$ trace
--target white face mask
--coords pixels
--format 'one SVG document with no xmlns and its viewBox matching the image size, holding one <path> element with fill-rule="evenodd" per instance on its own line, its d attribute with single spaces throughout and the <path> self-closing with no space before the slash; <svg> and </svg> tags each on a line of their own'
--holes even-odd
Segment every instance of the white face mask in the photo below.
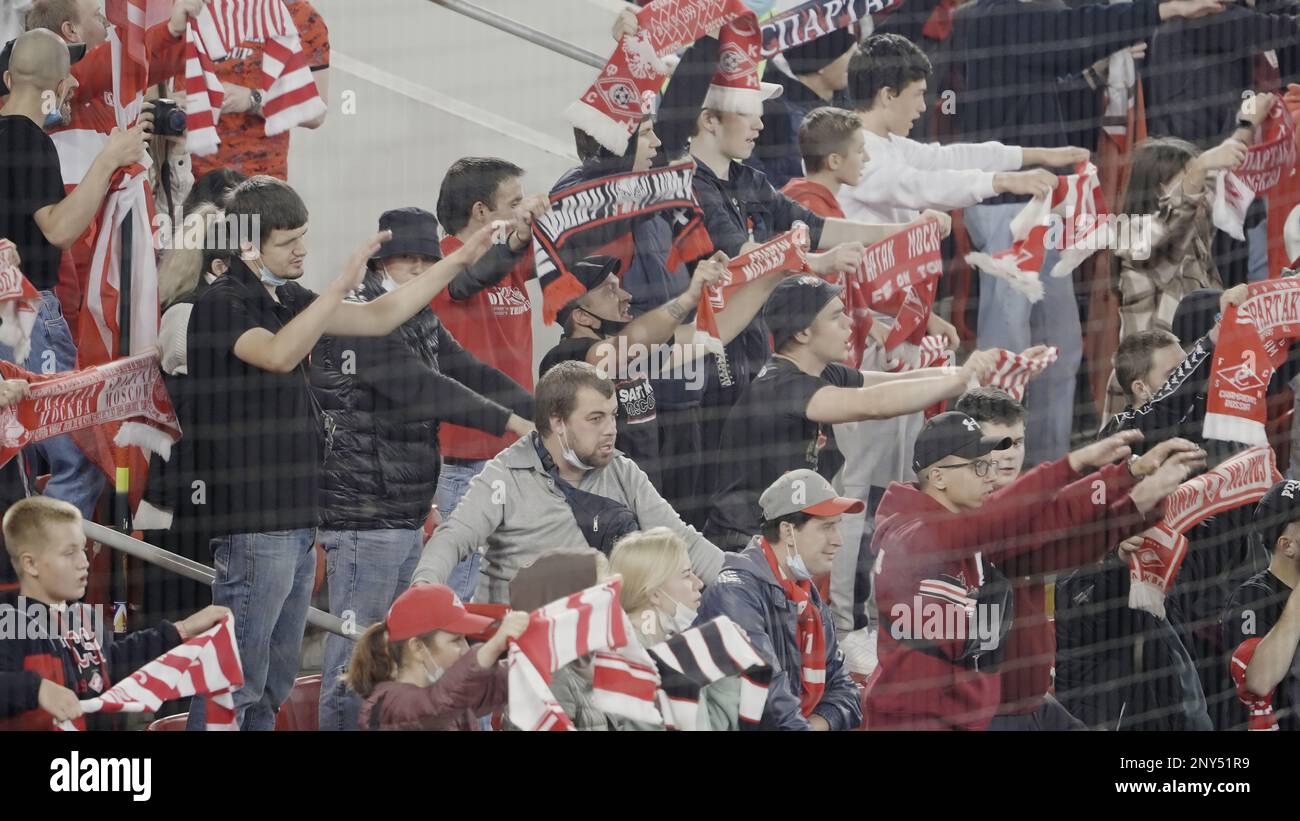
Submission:
<svg viewBox="0 0 1300 821">
<path fill-rule="evenodd" d="M 432 660 L 432 654 L 426 651 L 427 657 L 424 663 L 427 681 L 431 685 L 437 683 L 446 671 Z"/>
<path fill-rule="evenodd" d="M 562 448 L 562 455 L 566 462 L 576 469 L 586 471 L 595 470 L 594 466 L 589 465 L 580 459 L 576 453 L 568 444 L 566 432 L 563 428 L 558 431 Z"/>
<path fill-rule="evenodd" d="M 663 595 L 673 602 L 674 608 L 673 613 L 661 615 L 664 626 L 674 633 L 679 633 L 689 629 L 697 618 L 697 610 L 692 609 L 679 602 L 665 592 Z"/>
<path fill-rule="evenodd" d="M 386 266 L 381 265 L 381 269 L 383 276 L 381 283 L 381 286 L 385 292 L 391 292 L 397 289 L 399 286 L 387 271 Z"/>
<path fill-rule="evenodd" d="M 808 581 L 812 579 L 812 575 L 808 569 L 802 557 L 797 550 L 797 542 L 792 531 L 788 557 L 788 567 L 792 575 L 796 581 Z"/>
</svg>

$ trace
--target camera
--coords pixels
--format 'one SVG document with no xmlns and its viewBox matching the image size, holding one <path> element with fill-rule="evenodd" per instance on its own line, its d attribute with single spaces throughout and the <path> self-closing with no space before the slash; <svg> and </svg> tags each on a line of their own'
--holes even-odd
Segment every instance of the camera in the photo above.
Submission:
<svg viewBox="0 0 1300 821">
<path fill-rule="evenodd" d="M 173 99 L 160 98 L 153 101 L 152 111 L 154 116 L 152 132 L 155 136 L 184 136 L 187 128 L 187 115 Z"/>
</svg>

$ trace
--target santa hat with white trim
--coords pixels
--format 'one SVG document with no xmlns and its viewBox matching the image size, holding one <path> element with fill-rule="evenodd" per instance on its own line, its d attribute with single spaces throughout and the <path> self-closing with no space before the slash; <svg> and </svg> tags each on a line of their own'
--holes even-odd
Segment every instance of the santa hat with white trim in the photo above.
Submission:
<svg viewBox="0 0 1300 821">
<path fill-rule="evenodd" d="M 758 68 L 760 41 L 757 27 L 750 28 L 750 21 L 741 18 L 724 27 L 719 38 L 721 43 L 718 64 L 703 103 L 703 108 L 723 112 L 762 116 L 764 101 L 780 96 L 784 90 L 781 85 L 760 82 Z"/>
</svg>

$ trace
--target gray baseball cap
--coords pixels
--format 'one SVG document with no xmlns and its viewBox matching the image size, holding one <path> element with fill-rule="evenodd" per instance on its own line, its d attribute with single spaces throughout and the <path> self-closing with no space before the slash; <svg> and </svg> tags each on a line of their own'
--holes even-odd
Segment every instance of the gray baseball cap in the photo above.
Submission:
<svg viewBox="0 0 1300 821">
<path fill-rule="evenodd" d="M 799 469 L 785 473 L 768 487 L 760 496 L 759 503 L 764 519 L 769 522 L 794 513 L 801 512 L 820 517 L 829 517 L 846 513 L 858 513 L 863 511 L 865 506 L 861 500 L 838 496 L 829 481 L 811 469 Z"/>
</svg>

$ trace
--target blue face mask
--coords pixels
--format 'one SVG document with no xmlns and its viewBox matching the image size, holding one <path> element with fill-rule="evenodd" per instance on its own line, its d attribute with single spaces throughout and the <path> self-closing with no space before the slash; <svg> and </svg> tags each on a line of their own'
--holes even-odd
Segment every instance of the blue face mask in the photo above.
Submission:
<svg viewBox="0 0 1300 821">
<path fill-rule="evenodd" d="M 260 271 L 260 280 L 264 283 L 273 287 L 279 287 L 286 284 L 289 280 L 275 276 L 266 266 L 259 263 Z"/>
</svg>

